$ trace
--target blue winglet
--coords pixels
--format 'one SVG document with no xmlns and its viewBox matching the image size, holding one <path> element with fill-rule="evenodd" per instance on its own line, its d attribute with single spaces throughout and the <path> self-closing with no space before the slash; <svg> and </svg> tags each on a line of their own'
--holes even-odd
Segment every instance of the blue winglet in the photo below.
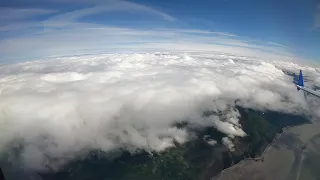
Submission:
<svg viewBox="0 0 320 180">
<path fill-rule="evenodd" d="M 304 86 L 304 82 L 302 72 L 302 70 L 300 70 L 299 78 L 298 83 L 299 86 L 303 87 Z"/>
</svg>

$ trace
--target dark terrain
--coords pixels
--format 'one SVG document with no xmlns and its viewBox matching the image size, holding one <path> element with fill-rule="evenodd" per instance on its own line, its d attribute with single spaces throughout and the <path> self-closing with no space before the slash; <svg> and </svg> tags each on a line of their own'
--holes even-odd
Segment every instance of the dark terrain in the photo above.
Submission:
<svg viewBox="0 0 320 180">
<path fill-rule="evenodd" d="M 36 172 L 45 180 L 146 180 L 207 180 L 217 175 L 223 170 L 247 158 L 252 158 L 259 157 L 269 144 L 273 141 L 277 134 L 282 132 L 285 127 L 300 125 L 306 123 L 310 123 L 308 118 L 301 116 L 269 111 L 262 112 L 250 109 L 246 109 L 238 106 L 237 108 L 241 115 L 239 123 L 240 123 L 247 136 L 233 138 L 233 142 L 235 146 L 235 150 L 231 152 L 222 142 L 222 138 L 228 136 L 216 130 L 213 126 L 201 129 L 195 129 L 185 122 L 181 122 L 172 125 L 182 129 L 186 129 L 195 136 L 187 142 L 183 144 L 175 143 L 175 147 L 166 150 L 162 152 L 146 152 L 142 150 L 133 154 L 123 149 L 119 149 L 112 152 L 103 152 L 99 150 L 92 150 L 84 156 L 78 157 L 73 160 L 57 171 L 51 170 L 50 169 L 46 172 Z M 14 142 L 15 145 L 11 151 L 0 155 L 0 167 L 13 170 L 16 165 L 20 171 L 20 166 L 19 159 L 11 159 L 10 155 L 19 157 L 23 149 L 23 142 Z M 310 165 L 319 159 L 319 155 L 310 153 L 306 160 Z M 209 116 L 214 115 L 223 116 L 223 112 L 204 112 L 202 116 Z M 208 144 L 204 137 L 217 141 L 217 144 L 213 146 Z M 297 75 L 289 72 L 284 72 L 293 77 L 295 82 L 297 79 Z M 317 173 L 316 169 L 312 169 L 313 174 Z M 308 76 L 305 76 L 305 82 L 308 82 Z M 20 173 L 13 173 L 13 176 Z M 314 89 L 319 88 L 314 85 Z M 14 177 L 10 179 L 17 180 Z M 21 176 L 21 179 L 27 179 Z"/>
<path fill-rule="evenodd" d="M 168 149 L 164 152 L 151 154 L 143 151 L 134 155 L 122 150 L 113 153 L 117 155 L 110 159 L 110 153 L 108 154 L 98 151 L 92 151 L 87 157 L 76 159 L 57 172 L 51 172 L 41 175 L 44 180 L 92 180 L 96 179 L 111 180 L 172 180 L 184 180 L 188 179 L 207 180 L 214 176 L 218 175 L 222 170 L 231 166 L 246 158 L 260 156 L 264 150 L 273 140 L 277 133 L 281 133 L 284 127 L 299 125 L 309 122 L 305 117 L 275 112 L 263 112 L 237 107 L 241 115 L 240 122 L 244 130 L 248 136 L 242 138 L 238 137 L 234 138 L 235 151 L 231 152 L 221 143 L 221 139 L 226 136 L 213 128 L 207 128 L 199 130 L 190 129 L 197 137 L 184 144 L 180 144 L 176 143 L 176 147 Z M 213 139 L 219 143 L 214 146 L 209 145 L 203 138 L 204 135 L 208 135 Z M 181 128 L 186 128 L 189 124 L 184 123 L 176 125 Z M 205 115 L 210 115 L 210 113 L 205 113 Z"/>
</svg>

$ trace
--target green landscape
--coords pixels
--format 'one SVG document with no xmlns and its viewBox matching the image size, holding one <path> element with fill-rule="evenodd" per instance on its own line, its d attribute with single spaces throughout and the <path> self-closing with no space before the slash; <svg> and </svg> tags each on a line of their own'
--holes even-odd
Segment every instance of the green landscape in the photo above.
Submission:
<svg viewBox="0 0 320 180">
<path fill-rule="evenodd" d="M 264 150 L 273 140 L 277 133 L 281 133 L 284 127 L 293 126 L 310 122 L 304 117 L 269 111 L 263 112 L 237 107 L 241 115 L 240 122 L 247 136 L 243 138 L 238 137 L 234 137 L 235 151 L 231 152 L 228 148 L 223 145 L 221 141 L 225 135 L 212 127 L 199 130 L 190 129 L 197 136 L 184 144 L 176 144 L 175 148 L 170 148 L 160 153 L 155 152 L 149 153 L 142 151 L 135 154 L 131 154 L 123 149 L 116 152 L 108 153 L 98 151 L 93 151 L 84 158 L 76 159 L 57 172 L 42 173 L 41 176 L 46 180 L 56 179 L 67 180 L 89 180 L 93 179 L 114 180 L 147 180 L 151 179 L 156 180 L 207 180 L 219 174 L 222 170 L 231 166 L 246 158 L 260 156 Z M 218 142 L 214 147 L 210 145 L 202 138 L 206 135 Z M 180 128 L 188 128 L 188 123 L 181 123 L 176 126 Z M 111 153 L 118 154 L 116 157 L 110 158 Z M 210 116 L 210 112 L 204 115 Z"/>
</svg>

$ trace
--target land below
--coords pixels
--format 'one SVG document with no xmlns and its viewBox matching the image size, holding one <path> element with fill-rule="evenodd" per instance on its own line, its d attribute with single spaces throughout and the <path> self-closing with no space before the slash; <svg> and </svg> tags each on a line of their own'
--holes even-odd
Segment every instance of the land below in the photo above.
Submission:
<svg viewBox="0 0 320 180">
<path fill-rule="evenodd" d="M 193 180 L 207 180 L 220 174 L 223 170 L 232 166 L 240 162 L 245 159 L 259 157 L 269 144 L 273 141 L 277 134 L 282 133 L 283 128 L 293 126 L 310 123 L 308 119 L 304 117 L 276 112 L 269 111 L 263 112 L 237 107 L 241 115 L 240 123 L 247 136 L 245 137 L 235 137 L 233 141 L 235 146 L 234 151 L 230 151 L 227 147 L 223 145 L 222 140 L 226 135 L 211 127 L 199 130 L 195 130 L 196 137 L 183 144 L 176 143 L 175 147 L 171 148 L 159 153 L 142 152 L 132 154 L 124 150 L 120 150 L 116 152 L 108 153 L 98 151 L 92 151 L 84 158 L 76 159 L 65 166 L 58 171 L 54 172 L 42 173 L 41 176 L 44 180 L 88 180 L 93 179 L 116 180 L 172 180 L 184 180 L 188 179 Z M 207 143 L 203 137 L 207 137 L 218 142 L 213 146 Z M 188 124 L 180 124 L 181 128 Z"/>
<path fill-rule="evenodd" d="M 98 150 L 92 150 L 84 156 L 75 158 L 70 162 L 57 170 L 51 170 L 44 172 L 33 172 L 32 175 L 38 174 L 36 179 L 51 180 L 206 180 L 225 177 L 226 172 L 237 172 L 230 170 L 242 164 L 247 159 L 258 159 L 261 161 L 262 154 L 266 149 L 286 127 L 298 126 L 304 124 L 310 124 L 310 122 L 306 117 L 270 111 L 264 112 L 238 107 L 237 108 L 241 116 L 239 122 L 247 135 L 244 137 L 234 137 L 232 140 L 234 147 L 232 151 L 224 145 L 223 140 L 227 135 L 218 131 L 213 127 L 201 128 L 190 128 L 189 123 L 182 122 L 175 124 L 176 127 L 185 129 L 189 131 L 193 138 L 182 144 L 176 142 L 174 147 L 165 150 L 161 152 L 147 152 L 143 150 L 133 153 L 131 153 L 124 149 L 120 149 L 110 152 L 105 152 Z M 10 168 L 2 168 L 7 179 L 25 179 L 26 175 L 16 176 L 22 173 L 14 173 Z M 213 112 L 205 112 L 203 116 L 220 115 Z M 208 139 L 217 143 L 212 144 L 208 143 Z M 302 152 L 297 151 L 297 158 Z M 315 157 L 316 155 L 312 154 L 307 157 Z M 310 158 L 306 160 L 314 162 Z"/>
</svg>

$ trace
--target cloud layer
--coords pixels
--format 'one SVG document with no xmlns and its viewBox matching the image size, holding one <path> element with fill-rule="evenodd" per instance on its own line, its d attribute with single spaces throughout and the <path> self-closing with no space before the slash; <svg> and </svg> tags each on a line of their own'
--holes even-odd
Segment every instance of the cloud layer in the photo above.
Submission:
<svg viewBox="0 0 320 180">
<path fill-rule="evenodd" d="M 273 110 L 298 114 L 307 113 L 317 116 L 318 109 L 312 109 L 301 92 L 297 92 L 292 82 L 292 78 L 283 73 L 282 69 L 294 72 L 301 68 L 315 82 L 319 82 L 319 70 L 311 67 L 301 67 L 293 63 L 284 61 L 264 61 L 253 58 L 222 54 L 188 53 L 148 53 L 116 54 L 108 54 L 59 58 L 15 64 L 0 67 L 0 126 L 1 130 L 0 143 L 0 152 L 4 153 L 13 148 L 20 148 L 19 154 L 10 154 L 15 163 L 19 163 L 28 168 L 45 171 L 46 167 L 56 168 L 78 155 L 82 154 L 91 149 L 98 149 L 108 151 L 120 148 L 124 148 L 133 152 L 140 148 L 149 151 L 160 151 L 173 146 L 173 140 L 182 143 L 188 140 L 190 134 L 184 129 L 178 129 L 172 125 L 178 122 L 187 121 L 190 125 L 198 128 L 211 126 L 226 134 L 224 141 L 232 150 L 232 137 L 245 135 L 238 122 L 239 114 L 235 108 L 235 99 L 238 105 L 261 110 Z M 202 117 L 204 111 L 223 112 L 221 116 Z"/>
</svg>

